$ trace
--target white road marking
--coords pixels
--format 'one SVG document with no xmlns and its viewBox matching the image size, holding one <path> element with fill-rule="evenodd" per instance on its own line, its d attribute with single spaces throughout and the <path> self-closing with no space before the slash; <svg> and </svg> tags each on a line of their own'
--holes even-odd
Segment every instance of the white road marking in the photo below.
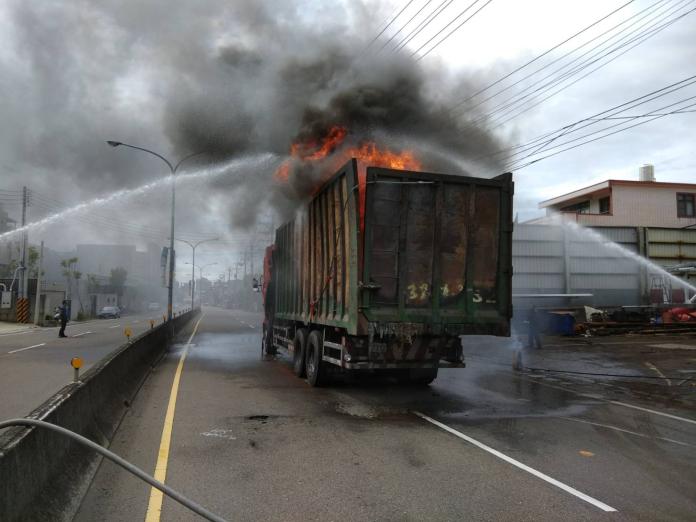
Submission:
<svg viewBox="0 0 696 522">
<path fill-rule="evenodd" d="M 415 411 L 413 413 L 418 416 L 436 426 L 464 440 L 521 469 L 581 499 L 606 512 L 614 512 L 618 510 L 561 482 L 518 461 L 446 425 L 419 412 Z"/>
<path fill-rule="evenodd" d="M 92 334 L 94 332 L 88 331 L 84 332 L 83 332 L 70 336 L 73 337 L 78 337 L 83 336 L 88 334 Z"/>
<path fill-rule="evenodd" d="M 645 366 L 657 373 L 657 374 L 665 380 L 668 386 L 671 386 L 671 380 L 664 375 L 655 365 L 649 362 L 644 362 Z"/>
<path fill-rule="evenodd" d="M 656 437 L 611 425 L 589 421 L 584 419 L 565 417 L 558 417 L 562 419 L 596 426 L 613 430 L 637 436 L 654 440 L 660 440 L 673 443 L 684 446 L 695 447 L 694 445 L 676 440 L 663 437 Z"/>
<path fill-rule="evenodd" d="M 110 329 L 116 328 L 122 326 L 119 324 L 115 324 L 117 325 L 109 326 Z"/>
<path fill-rule="evenodd" d="M 664 343 L 660 344 L 652 344 L 647 346 L 652 347 L 665 349 L 688 350 L 696 350 L 696 346 L 692 345 L 683 344 L 675 343 Z"/>
<path fill-rule="evenodd" d="M 670 414 L 630 404 L 618 401 L 606 399 L 600 395 L 596 395 L 578 392 L 574 390 L 560 386 L 547 383 L 540 380 L 541 376 L 536 379 L 522 379 L 538 384 L 557 389 L 583 397 L 604 402 L 638 410 L 653 414 L 696 425 L 696 420 L 691 419 Z"/>
<path fill-rule="evenodd" d="M 7 352 L 8 354 L 12 354 L 16 353 L 35 348 L 40 347 L 45 345 L 47 343 L 42 343 L 38 344 L 23 348 L 14 350 Z"/>
<path fill-rule="evenodd" d="M 34 329 L 30 329 L 32 330 L 23 330 L 0 334 L 0 338 L 1 337 L 16 335 L 21 335 L 38 331 L 39 330 Z"/>
<path fill-rule="evenodd" d="M 685 422 L 696 425 L 696 420 L 686 418 L 662 412 L 653 410 L 646 408 L 630 404 L 612 400 L 608 400 L 609 403 L 618 405 L 646 412 L 680 421 Z"/>
</svg>

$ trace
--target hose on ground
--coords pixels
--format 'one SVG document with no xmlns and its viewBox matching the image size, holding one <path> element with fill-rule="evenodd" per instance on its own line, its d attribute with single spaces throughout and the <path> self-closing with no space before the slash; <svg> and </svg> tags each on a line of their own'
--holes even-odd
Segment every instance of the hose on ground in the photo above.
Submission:
<svg viewBox="0 0 696 522">
<path fill-rule="evenodd" d="M 20 418 L 0 421 L 0 430 L 14 426 L 30 426 L 52 430 L 60 434 L 70 438 L 86 446 L 100 454 L 165 494 L 185 507 L 204 518 L 213 522 L 227 522 L 225 519 L 209 511 L 153 477 L 149 475 L 139 468 L 98 444 L 90 440 L 85 437 L 60 426 L 43 421 L 32 419 Z"/>
</svg>

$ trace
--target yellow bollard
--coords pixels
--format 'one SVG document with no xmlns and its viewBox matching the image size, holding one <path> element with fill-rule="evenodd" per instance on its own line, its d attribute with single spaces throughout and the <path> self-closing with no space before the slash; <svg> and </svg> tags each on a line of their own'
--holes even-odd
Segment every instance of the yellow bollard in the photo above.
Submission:
<svg viewBox="0 0 696 522">
<path fill-rule="evenodd" d="M 82 359 L 78 357 L 73 357 L 70 362 L 70 363 L 74 370 L 74 378 L 73 382 L 79 382 L 79 369 L 82 367 L 83 363 Z"/>
<path fill-rule="evenodd" d="M 130 338 L 132 334 L 132 330 L 130 326 L 127 326 L 124 330 L 124 335 L 127 337 L 128 341 L 129 342 L 130 342 Z"/>
</svg>

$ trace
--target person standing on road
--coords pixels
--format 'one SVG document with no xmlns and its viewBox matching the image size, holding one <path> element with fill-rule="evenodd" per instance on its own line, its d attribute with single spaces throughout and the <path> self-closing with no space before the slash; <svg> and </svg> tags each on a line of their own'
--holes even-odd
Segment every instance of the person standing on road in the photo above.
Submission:
<svg viewBox="0 0 696 522">
<path fill-rule="evenodd" d="M 530 310 L 528 316 L 528 340 L 527 347 L 531 349 L 539 348 L 540 350 L 542 347 L 542 338 L 541 333 L 538 322 L 539 317 L 535 305 Z"/>
<path fill-rule="evenodd" d="M 59 308 L 59 318 L 61 327 L 59 333 L 59 337 L 68 337 L 65 333 L 65 329 L 68 321 L 68 311 L 67 302 L 68 301 L 64 300 Z"/>
</svg>

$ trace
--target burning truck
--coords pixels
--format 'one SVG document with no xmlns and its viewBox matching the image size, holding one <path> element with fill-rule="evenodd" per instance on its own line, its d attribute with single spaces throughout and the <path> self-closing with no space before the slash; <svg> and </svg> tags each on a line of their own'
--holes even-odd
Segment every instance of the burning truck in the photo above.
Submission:
<svg viewBox="0 0 696 522">
<path fill-rule="evenodd" d="M 369 144 L 342 151 L 353 156 L 316 190 L 296 216 L 276 230 L 275 243 L 266 249 L 263 281 L 264 313 L 262 353 L 267 356 L 284 350 L 292 356 L 294 373 L 316 387 L 329 382 L 334 373 L 376 371 L 391 375 L 401 382 L 428 384 L 437 377 L 439 367 L 464 367 L 461 336 L 474 335 L 510 336 L 512 257 L 512 175 L 508 173 L 491 179 L 430 173 L 415 170 L 420 166 L 411 153 L 392 153 Z M 308 150 L 292 149 L 293 157 L 276 171 L 278 181 L 286 180 L 298 153 L 302 160 L 325 158 L 333 149 L 329 141 L 343 139 L 341 131 L 330 131 L 326 140 Z"/>
</svg>

